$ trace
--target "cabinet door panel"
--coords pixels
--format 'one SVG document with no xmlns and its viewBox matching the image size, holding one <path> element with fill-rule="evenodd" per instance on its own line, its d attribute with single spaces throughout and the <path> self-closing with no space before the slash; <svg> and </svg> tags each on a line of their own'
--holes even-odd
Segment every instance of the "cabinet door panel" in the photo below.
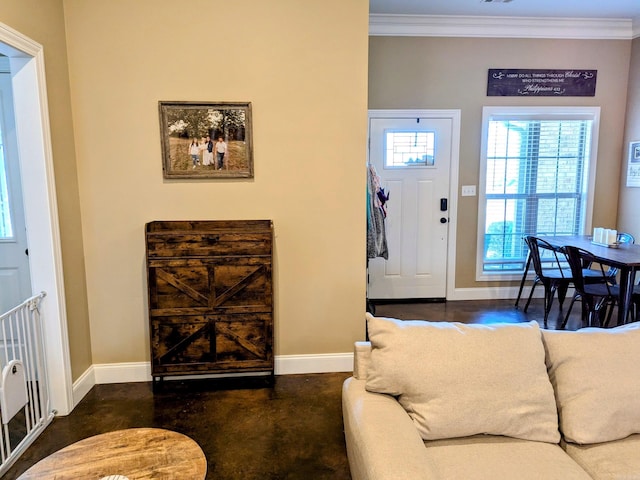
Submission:
<svg viewBox="0 0 640 480">
<path fill-rule="evenodd" d="M 210 288 L 208 276 L 208 267 L 201 265 L 197 266 L 177 267 L 167 265 L 154 268 L 149 272 L 152 277 L 155 284 L 155 297 L 152 308 L 156 309 L 173 308 L 206 307 L 210 304 Z"/>
<path fill-rule="evenodd" d="M 197 265 L 177 265 L 169 263 L 155 262 L 149 271 L 149 282 L 153 287 L 153 294 L 150 300 L 150 306 L 153 315 L 154 310 L 208 307 L 213 308 L 220 308 L 246 306 L 262 306 L 269 309 L 272 303 L 271 280 L 271 265 L 266 263 L 251 265 L 214 265 L 204 262 Z"/>
<path fill-rule="evenodd" d="M 219 307 L 250 306 L 262 305 L 268 308 L 271 304 L 271 265 L 266 263 L 261 265 L 243 266 L 226 265 L 212 268 L 211 273 L 213 277 L 212 285 L 215 293 L 214 306 Z"/>
<path fill-rule="evenodd" d="M 197 316 L 176 316 L 165 319 L 161 322 L 157 322 L 153 325 L 152 338 L 152 344 L 154 355 L 153 366 L 202 362 L 203 363 L 215 361 L 215 344 L 212 345 L 211 324 L 205 317 Z"/>
<path fill-rule="evenodd" d="M 231 318 L 221 319 L 215 322 L 216 357 L 216 361 L 223 362 L 266 361 L 270 360 L 272 355 L 271 348 L 271 343 L 268 339 L 268 334 L 271 330 L 269 320 L 263 315 L 257 315 L 253 317 L 243 315 Z"/>
</svg>

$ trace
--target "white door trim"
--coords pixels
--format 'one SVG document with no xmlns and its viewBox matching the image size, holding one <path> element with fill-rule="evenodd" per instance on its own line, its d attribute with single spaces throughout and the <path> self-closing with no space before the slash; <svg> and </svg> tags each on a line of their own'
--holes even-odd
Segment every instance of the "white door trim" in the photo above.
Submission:
<svg viewBox="0 0 640 480">
<path fill-rule="evenodd" d="M 18 146 L 22 176 L 25 216 L 29 249 L 32 291 L 36 293 L 44 291 L 47 295 L 41 304 L 41 315 L 45 336 L 45 364 L 49 379 L 51 406 L 58 414 L 67 415 L 73 408 L 72 383 L 60 238 L 46 85 L 43 46 L 0 22 L 0 52 L 10 58 L 12 76 Z"/>
<path fill-rule="evenodd" d="M 447 276 L 446 297 L 448 301 L 455 292 L 455 277 L 457 230 L 457 215 L 459 172 L 461 109 L 412 109 L 408 110 L 390 109 L 369 109 L 368 114 L 368 125 L 373 118 L 448 118 L 452 121 L 451 144 L 451 157 L 449 191 L 449 220 L 447 264 Z M 367 162 L 369 159 L 369 148 L 367 148 Z"/>
</svg>

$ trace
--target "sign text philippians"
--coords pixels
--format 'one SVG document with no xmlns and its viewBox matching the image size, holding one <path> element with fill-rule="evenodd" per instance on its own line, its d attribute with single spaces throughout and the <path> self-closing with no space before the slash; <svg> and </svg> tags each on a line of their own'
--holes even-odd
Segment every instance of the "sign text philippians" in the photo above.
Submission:
<svg viewBox="0 0 640 480">
<path fill-rule="evenodd" d="M 578 70 L 568 69 L 564 70 L 536 69 L 488 69 L 488 78 L 487 96 L 595 96 L 597 70 Z"/>
</svg>

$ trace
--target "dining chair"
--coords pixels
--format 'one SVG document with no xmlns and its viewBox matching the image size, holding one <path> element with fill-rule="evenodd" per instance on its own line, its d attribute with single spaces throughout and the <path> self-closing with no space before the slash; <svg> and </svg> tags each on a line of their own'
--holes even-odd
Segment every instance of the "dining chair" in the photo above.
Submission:
<svg viewBox="0 0 640 480">
<path fill-rule="evenodd" d="M 636 279 L 636 284 L 634 287 L 634 292 L 632 296 L 631 315 L 631 321 L 637 321 L 640 308 L 640 288 L 637 284 L 638 279 Z M 622 232 L 617 234 L 617 243 L 628 243 L 635 244 L 635 239 L 632 234 Z M 611 272 L 615 281 L 618 270 L 617 268 L 611 267 L 608 272 Z"/>
<path fill-rule="evenodd" d="M 514 307 L 517 309 L 528 275 L 530 269 L 531 261 L 531 255 L 530 250 L 528 250 L 523 273 L 519 287 L 518 293 L 515 302 Z M 535 278 L 530 292 L 530 299 L 533 293 L 533 290 L 538 282 Z M 526 244 L 526 236 L 521 238 Z"/>
<path fill-rule="evenodd" d="M 522 292 L 530 269 L 531 259 L 531 253 L 529 249 L 525 263 L 525 267 L 514 306 L 517 308 L 522 295 Z M 597 283 L 602 281 L 599 272 L 590 269 L 590 265 L 583 265 L 583 272 L 585 279 L 588 283 L 592 282 Z M 539 278 L 536 276 L 534 278 L 527 302 L 524 311 L 526 312 L 527 307 L 531 300 L 532 299 L 535 288 L 540 282 Z M 617 270 L 613 275 L 614 281 Z M 526 242 L 526 236 L 522 238 Z M 566 271 L 569 271 L 568 267 Z M 567 267 L 568 263 L 566 263 Z"/>
<path fill-rule="evenodd" d="M 631 321 L 634 322 L 638 320 L 638 316 L 640 312 L 640 286 L 634 286 L 634 291 L 632 295 L 630 310 Z"/>
<path fill-rule="evenodd" d="M 619 232 L 617 235 L 617 242 L 620 243 L 629 243 L 633 244 L 635 243 L 635 239 L 633 235 L 629 233 L 623 232 Z"/>
<path fill-rule="evenodd" d="M 603 279 L 597 269 L 593 269 L 592 264 L 583 260 L 583 272 L 585 275 L 585 279 L 587 282 L 598 283 L 604 281 L 613 284 L 617 284 L 617 275 L 620 270 L 616 267 L 608 267 L 605 278 Z M 617 243 L 619 244 L 628 243 L 633 244 L 636 242 L 632 234 L 620 232 L 617 236 Z"/>
<path fill-rule="evenodd" d="M 619 296 L 619 287 L 610 283 L 608 279 L 608 273 L 591 252 L 574 246 L 564 246 L 564 250 L 572 273 L 575 292 L 560 329 L 565 328 L 575 300 L 580 298 L 582 302 L 582 327 L 604 327 L 609 325 L 613 311 Z M 595 281 L 592 277 L 588 282 L 584 274 L 584 264 L 598 265 L 598 269 L 591 269 L 592 272 L 600 273 L 600 281 Z"/>
<path fill-rule="evenodd" d="M 603 278 L 598 268 L 592 268 L 593 264 L 583 259 L 583 274 L 587 283 L 600 283 L 604 281 L 613 284 L 617 284 L 617 276 L 619 269 L 615 267 L 608 267 L 606 271 L 606 276 Z M 622 232 L 617 234 L 616 240 L 618 244 L 627 243 L 633 244 L 636 242 L 632 234 Z"/>
<path fill-rule="evenodd" d="M 530 295 L 523 311 L 526 312 L 529 306 L 532 296 L 533 290 L 538 283 L 542 284 L 545 290 L 544 301 L 544 327 L 547 328 L 548 321 L 548 317 L 553 301 L 554 297 L 557 291 L 560 310 L 562 310 L 563 303 L 569 286 L 573 281 L 572 274 L 569 269 L 561 268 L 568 262 L 563 252 L 554 247 L 549 243 L 541 238 L 533 236 L 526 236 L 525 241 L 529 248 L 529 252 L 536 276 L 532 288 Z M 546 267 L 542 265 L 548 263 L 552 266 Z M 543 260 L 543 254 L 547 257 Z"/>
<path fill-rule="evenodd" d="M 617 244 L 627 243 L 634 244 L 636 239 L 631 234 L 627 233 L 618 233 L 617 238 Z M 617 276 L 619 269 L 615 267 L 608 267 L 607 273 L 608 281 L 613 284 L 617 284 Z"/>
</svg>

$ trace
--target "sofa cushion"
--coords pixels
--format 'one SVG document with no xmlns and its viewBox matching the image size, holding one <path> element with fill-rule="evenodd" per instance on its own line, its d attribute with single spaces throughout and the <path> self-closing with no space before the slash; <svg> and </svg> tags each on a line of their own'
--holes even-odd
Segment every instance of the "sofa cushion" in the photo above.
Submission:
<svg viewBox="0 0 640 480">
<path fill-rule="evenodd" d="M 498 436 L 481 435 L 463 438 L 431 441 L 425 442 L 426 451 L 425 460 L 431 464 L 431 470 L 438 472 L 437 478 L 449 480 L 542 480 L 591 480 L 591 477 L 556 444 L 537 442 Z"/>
<path fill-rule="evenodd" d="M 597 443 L 620 439 L 640 431 L 640 329 L 635 325 L 610 329 L 586 328 L 575 332 L 563 331 L 543 331 L 543 339 L 547 353 L 549 376 L 554 387 L 559 416 L 560 429 L 568 442 L 583 444 Z"/>
<path fill-rule="evenodd" d="M 353 376 L 357 379 L 366 380 L 366 377 L 370 362 L 371 346 L 369 342 L 355 342 L 354 347 L 354 361 Z"/>
<path fill-rule="evenodd" d="M 601 480 L 621 480 L 636 479 L 640 477 L 640 457 L 638 453 L 640 449 L 640 435 L 633 435 L 620 440 L 596 444 L 584 445 L 562 443 L 564 450 L 594 479 Z"/>
<path fill-rule="evenodd" d="M 482 433 L 555 443 L 559 441 L 557 415 L 553 390 L 547 374 L 540 330 L 536 322 L 520 324 L 467 325 L 458 323 L 411 321 L 374 317 L 367 314 L 368 328 L 372 349 L 366 384 L 368 391 L 394 395 L 413 420 L 422 438 L 428 440 L 469 436 Z"/>
</svg>

